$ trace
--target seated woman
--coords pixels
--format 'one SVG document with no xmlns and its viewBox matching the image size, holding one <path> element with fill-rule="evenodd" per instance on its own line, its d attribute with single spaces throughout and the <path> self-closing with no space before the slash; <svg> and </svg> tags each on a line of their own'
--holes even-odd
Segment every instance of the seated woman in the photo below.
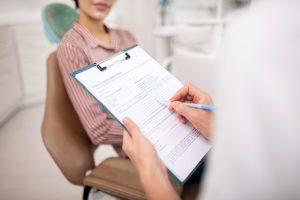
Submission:
<svg viewBox="0 0 300 200">
<path fill-rule="evenodd" d="M 121 148 L 123 130 L 119 124 L 99 106 L 99 104 L 70 77 L 70 73 L 82 67 L 103 59 L 119 51 L 136 43 L 135 39 L 129 32 L 121 30 L 108 28 L 104 23 L 104 19 L 108 14 L 115 1 L 116 0 L 98 0 L 96 4 L 91 0 L 74 0 L 80 12 L 78 20 L 74 23 L 72 28 L 66 33 L 57 48 L 57 55 L 61 72 L 68 95 L 92 143 L 96 145 L 101 144 L 112 144 L 113 146 L 120 156 L 125 156 Z"/>
</svg>

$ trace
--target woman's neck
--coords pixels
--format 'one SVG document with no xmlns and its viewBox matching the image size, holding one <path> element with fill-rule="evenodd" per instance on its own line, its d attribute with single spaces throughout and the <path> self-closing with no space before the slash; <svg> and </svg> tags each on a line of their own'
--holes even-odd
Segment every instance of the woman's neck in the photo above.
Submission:
<svg viewBox="0 0 300 200">
<path fill-rule="evenodd" d="M 103 20 L 96 20 L 92 19 L 87 16 L 83 14 L 80 14 L 78 20 L 80 24 L 86 28 L 98 39 L 103 43 L 108 46 L 110 46 L 109 35 L 104 25 Z"/>
</svg>

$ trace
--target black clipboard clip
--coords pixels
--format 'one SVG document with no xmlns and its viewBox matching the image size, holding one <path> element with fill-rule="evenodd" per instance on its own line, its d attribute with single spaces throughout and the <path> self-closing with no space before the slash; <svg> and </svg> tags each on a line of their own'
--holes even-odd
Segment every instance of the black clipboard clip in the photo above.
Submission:
<svg viewBox="0 0 300 200">
<path fill-rule="evenodd" d="M 103 66 L 103 67 L 100 65 L 101 64 L 96 62 L 95 64 L 96 66 L 101 72 L 104 71 L 109 67 L 111 67 L 116 64 L 120 62 L 122 62 L 131 58 L 131 57 L 126 51 L 125 54 L 125 58 L 120 59 L 115 61 L 115 62 L 108 66 Z"/>
</svg>

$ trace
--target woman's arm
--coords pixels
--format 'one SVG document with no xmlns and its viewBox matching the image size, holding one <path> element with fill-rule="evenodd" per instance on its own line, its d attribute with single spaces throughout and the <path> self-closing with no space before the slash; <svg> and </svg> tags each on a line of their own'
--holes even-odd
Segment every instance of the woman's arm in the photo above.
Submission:
<svg viewBox="0 0 300 200">
<path fill-rule="evenodd" d="M 80 120 L 92 142 L 95 144 L 103 143 L 110 144 L 117 144 L 121 145 L 122 138 L 122 134 L 123 130 L 118 123 L 109 116 L 99 105 L 70 75 L 74 71 L 81 67 L 86 66 L 90 62 L 86 54 L 78 47 L 72 45 L 72 44 L 64 42 L 58 46 L 57 52 L 57 56 L 59 61 L 60 69 L 64 82 L 68 95 L 80 119 Z"/>
<path fill-rule="evenodd" d="M 129 132 L 129 133 L 125 131 L 123 135 L 123 149 L 130 159 L 135 167 L 137 168 L 140 178 L 143 187 L 147 197 L 147 199 L 154 200 L 158 199 L 162 200 L 166 199 L 167 200 L 171 199 L 174 200 L 179 199 L 179 197 L 173 188 L 169 179 L 168 174 L 166 168 L 159 158 L 152 144 L 141 134 L 139 129 L 135 123 L 128 118 L 124 118 L 123 122 Z"/>
<path fill-rule="evenodd" d="M 139 173 L 140 175 L 141 182 L 145 192 L 148 199 L 153 200 L 159 199 L 162 200 L 170 200 L 170 199 L 174 200 L 179 199 L 179 197 L 173 188 L 169 179 L 167 171 L 164 167 L 160 169 L 159 170 L 160 166 L 153 166 L 153 168 L 151 169 L 140 169 Z M 156 167 L 156 170 L 152 170 L 155 169 Z"/>
</svg>

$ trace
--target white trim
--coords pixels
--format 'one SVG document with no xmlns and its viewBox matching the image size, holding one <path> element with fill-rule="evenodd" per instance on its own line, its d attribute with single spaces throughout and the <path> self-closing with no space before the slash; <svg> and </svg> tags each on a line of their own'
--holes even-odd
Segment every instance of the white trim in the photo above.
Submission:
<svg viewBox="0 0 300 200">
<path fill-rule="evenodd" d="M 4 111 L 4 114 L 1 114 L 0 117 L 0 127 L 1 127 L 12 117 L 20 110 L 20 99 L 18 99 L 14 104 Z"/>
<path fill-rule="evenodd" d="M 41 96 L 32 96 L 25 98 L 24 99 L 24 100 L 20 102 L 20 107 L 21 109 L 31 107 L 42 104 L 45 102 L 45 96 L 43 95 L 39 95 Z"/>
</svg>

